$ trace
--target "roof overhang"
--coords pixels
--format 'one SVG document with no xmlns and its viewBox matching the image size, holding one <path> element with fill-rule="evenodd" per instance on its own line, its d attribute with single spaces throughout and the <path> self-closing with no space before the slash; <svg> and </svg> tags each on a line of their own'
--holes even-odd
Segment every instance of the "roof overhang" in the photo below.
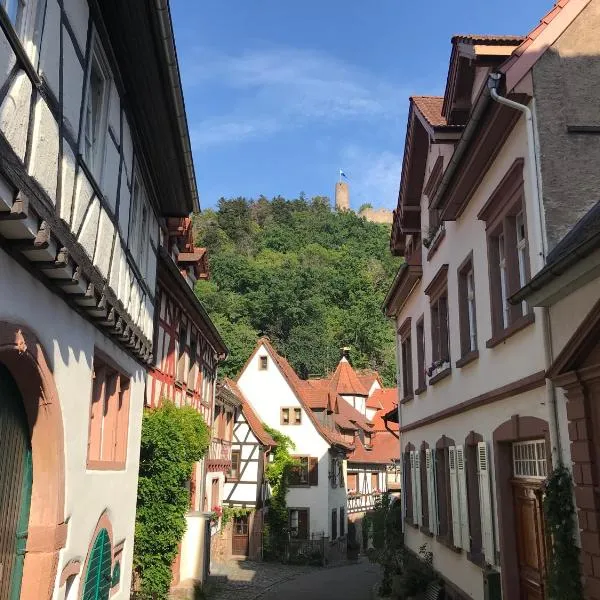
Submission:
<svg viewBox="0 0 600 600">
<path fill-rule="evenodd" d="M 113 75 L 129 111 L 132 132 L 142 153 L 142 164 L 154 187 L 153 192 L 162 216 L 185 216 L 200 209 L 191 147 L 168 0 L 90 0 L 90 6 L 107 52 L 119 68 Z"/>
<path fill-rule="evenodd" d="M 228 349 L 224 341 L 201 303 L 184 279 L 171 257 L 162 246 L 159 249 L 158 272 L 158 282 L 170 291 L 185 308 L 189 313 L 195 326 L 199 328 L 216 350 L 220 359 L 225 359 L 228 354 Z"/>
<path fill-rule="evenodd" d="M 385 299 L 383 307 L 384 313 L 389 317 L 394 317 L 400 310 L 416 284 L 422 277 L 423 273 L 422 264 L 411 265 L 409 262 L 405 262 L 400 268 Z M 421 254 L 420 247 L 413 254 Z"/>
</svg>

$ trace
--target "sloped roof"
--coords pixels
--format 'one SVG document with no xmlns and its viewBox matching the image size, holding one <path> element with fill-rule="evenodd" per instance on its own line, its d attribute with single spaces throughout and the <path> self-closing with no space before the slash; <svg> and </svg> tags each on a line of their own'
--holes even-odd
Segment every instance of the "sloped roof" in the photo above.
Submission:
<svg viewBox="0 0 600 600">
<path fill-rule="evenodd" d="M 260 443 L 266 446 L 277 446 L 277 443 L 265 429 L 260 419 L 254 410 L 250 402 L 244 396 L 236 382 L 227 378 L 224 381 L 225 385 L 239 398 L 242 403 L 242 412 L 250 428 Z"/>
<path fill-rule="evenodd" d="M 372 419 L 374 431 L 387 431 L 383 417 L 396 407 L 398 398 L 397 392 L 397 388 L 385 388 L 380 390 L 376 390 L 372 396 L 373 401 L 378 403 L 382 406 L 376 413 Z M 394 431 L 398 431 L 398 424 L 394 423 L 388 422 L 388 428 Z"/>
<path fill-rule="evenodd" d="M 452 43 L 459 42 L 464 42 L 476 44 L 508 45 L 514 45 L 521 42 L 525 39 L 523 35 L 505 35 L 483 34 L 454 34 L 451 39 Z"/>
<path fill-rule="evenodd" d="M 356 373 L 346 358 L 344 356 L 340 361 L 333 376 L 332 376 L 330 384 L 331 388 L 341 395 L 368 396 L 368 392 L 360 381 Z"/>
<path fill-rule="evenodd" d="M 365 416 L 352 406 L 351 404 L 339 395 L 336 400 L 337 411 L 336 416 L 340 415 L 343 418 L 358 425 L 362 429 L 368 432 L 372 431 L 372 427 L 367 420 Z"/>
<path fill-rule="evenodd" d="M 348 462 L 369 463 L 389 463 L 399 458 L 400 448 L 398 438 L 389 432 L 377 432 L 372 437 L 370 448 L 365 446 L 359 439 L 356 439 L 355 448 L 348 458 Z"/>
<path fill-rule="evenodd" d="M 447 120 L 442 114 L 442 108 L 444 100 L 444 96 L 411 96 L 410 99 L 421 114 L 432 127 L 447 126 Z"/>
<path fill-rule="evenodd" d="M 365 369 L 361 370 L 356 370 L 357 375 L 359 380 L 364 387 L 369 392 L 373 384 L 377 382 L 383 387 L 381 380 L 377 371 L 370 369 Z"/>
<path fill-rule="evenodd" d="M 262 337 L 258 342 L 253 353 L 245 365 L 247 365 L 261 346 L 265 347 L 278 367 L 282 375 L 287 381 L 301 406 L 304 408 L 314 427 L 328 443 L 342 447 L 348 450 L 353 448 L 352 444 L 348 443 L 340 434 L 326 427 L 319 421 L 309 405 L 306 401 L 306 391 L 311 389 L 306 381 L 301 380 L 286 359 L 278 354 L 267 337 Z"/>
</svg>

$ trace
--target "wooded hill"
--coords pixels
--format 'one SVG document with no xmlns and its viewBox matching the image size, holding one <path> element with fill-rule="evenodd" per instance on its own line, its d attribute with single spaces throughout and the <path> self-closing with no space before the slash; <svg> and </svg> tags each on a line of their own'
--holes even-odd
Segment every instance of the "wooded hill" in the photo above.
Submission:
<svg viewBox="0 0 600 600">
<path fill-rule="evenodd" d="M 207 210 L 194 217 L 196 244 L 208 248 L 211 280 L 197 282 L 195 291 L 223 336 L 230 350 L 230 356 L 220 369 L 221 375 L 236 377 L 261 335 L 267 335 L 280 353 L 285 356 L 301 377 L 327 375 L 339 361 L 341 347 L 350 346 L 351 361 L 356 368 L 377 368 L 387 385 L 394 385 L 395 375 L 393 326 L 382 314 L 382 303 L 399 265 L 399 260 L 391 256 L 388 247 L 390 229 L 388 225 L 371 223 L 351 212 L 333 212 L 327 197 L 301 197 L 290 201 L 281 197 L 252 199 L 240 198 L 219 200 L 218 210 Z"/>
</svg>

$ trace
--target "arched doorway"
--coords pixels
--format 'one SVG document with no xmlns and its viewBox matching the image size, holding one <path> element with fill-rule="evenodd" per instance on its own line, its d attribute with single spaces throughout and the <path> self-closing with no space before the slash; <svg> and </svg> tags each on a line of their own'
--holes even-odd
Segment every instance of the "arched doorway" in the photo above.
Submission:
<svg viewBox="0 0 600 600">
<path fill-rule="evenodd" d="M 6 367 L 0 362 L 0 535 L 0 600 L 19 600 L 20 596 L 28 528 L 32 487 L 32 458 L 29 429 L 25 410 L 20 392 L 12 376 Z"/>
</svg>

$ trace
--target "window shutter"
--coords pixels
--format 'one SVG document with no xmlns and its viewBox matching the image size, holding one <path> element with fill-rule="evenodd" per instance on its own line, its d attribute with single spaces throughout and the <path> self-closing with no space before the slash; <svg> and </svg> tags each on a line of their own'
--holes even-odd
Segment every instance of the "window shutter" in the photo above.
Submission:
<svg viewBox="0 0 600 600">
<path fill-rule="evenodd" d="M 489 454 L 487 442 L 479 442 L 477 447 L 478 461 L 478 472 L 480 496 L 481 525 L 482 533 L 482 547 L 487 564 L 495 564 L 494 532 L 493 530 L 492 507 L 489 456 Z"/>
<path fill-rule="evenodd" d="M 449 449 L 449 460 L 450 482 L 451 508 L 453 541 L 454 545 L 460 547 L 461 539 L 460 514 L 459 503 L 459 497 L 457 473 L 456 462 L 456 447 L 452 446 Z"/>
<path fill-rule="evenodd" d="M 415 451 L 410 451 L 411 490 L 412 494 L 412 499 L 411 497 L 412 505 L 412 518 L 413 524 L 417 524 L 417 508 L 416 491 L 415 468 Z"/>
<path fill-rule="evenodd" d="M 466 469 L 464 449 L 462 445 L 456 447 L 456 460 L 458 484 L 460 509 L 461 535 L 461 547 L 466 550 L 470 551 L 469 518 L 468 505 L 467 490 Z"/>
<path fill-rule="evenodd" d="M 426 449 L 425 453 L 426 461 L 426 467 L 428 494 L 429 526 L 430 532 L 436 535 L 438 534 L 438 524 L 437 503 L 436 490 L 435 475 L 434 454 L 431 449 Z"/>
<path fill-rule="evenodd" d="M 422 526 L 422 497 L 420 467 L 420 451 L 415 451 L 414 465 L 414 469 L 415 473 L 414 478 L 415 486 L 416 490 L 415 495 L 416 499 L 416 503 L 414 507 L 414 521 L 418 526 Z"/>
<path fill-rule="evenodd" d="M 314 457 L 309 457 L 309 486 L 318 486 L 318 458 Z"/>
</svg>

